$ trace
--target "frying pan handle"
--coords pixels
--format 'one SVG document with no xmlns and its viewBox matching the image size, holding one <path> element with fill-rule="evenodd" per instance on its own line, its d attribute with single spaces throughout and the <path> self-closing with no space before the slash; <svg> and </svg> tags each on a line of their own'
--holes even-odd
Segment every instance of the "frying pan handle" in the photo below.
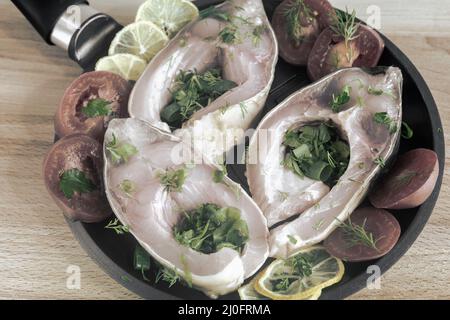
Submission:
<svg viewBox="0 0 450 320">
<path fill-rule="evenodd" d="M 13 4 L 18 8 L 27 19 L 39 33 L 46 42 L 50 44 L 54 44 L 51 39 L 51 36 L 55 26 L 62 15 L 67 11 L 70 6 L 80 4 L 87 4 L 87 1 L 83 0 L 12 0 Z"/>
</svg>

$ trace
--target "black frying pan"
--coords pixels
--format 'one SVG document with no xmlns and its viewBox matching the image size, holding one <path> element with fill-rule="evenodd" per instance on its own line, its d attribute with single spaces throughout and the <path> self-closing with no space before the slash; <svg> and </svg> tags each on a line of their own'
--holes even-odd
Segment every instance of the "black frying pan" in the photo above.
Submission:
<svg viewBox="0 0 450 320">
<path fill-rule="evenodd" d="M 421 75 L 408 58 L 389 40 L 383 36 L 386 46 L 380 65 L 394 65 L 402 69 L 404 77 L 404 92 L 403 97 L 404 119 L 414 130 L 414 139 L 400 142 L 400 154 L 415 148 L 426 148 L 434 150 L 438 155 L 440 163 L 440 174 L 433 194 L 421 207 L 402 211 L 391 211 L 399 221 L 402 229 L 400 240 L 391 252 L 378 260 L 364 263 L 345 263 L 346 273 L 341 282 L 324 290 L 321 299 L 342 299 L 365 287 L 368 278 L 367 267 L 371 265 L 378 265 L 383 273 L 398 261 L 416 240 L 431 215 L 439 194 L 444 171 L 445 155 L 445 146 L 442 125 L 437 108 L 431 93 Z M 50 44 L 56 44 L 67 50 L 70 58 L 78 62 L 84 71 L 91 70 L 97 60 L 107 54 L 108 47 L 113 37 L 122 27 L 111 17 L 88 9 L 85 0 L 12 0 L 46 41 Z M 154 284 L 143 281 L 140 272 L 133 269 L 133 252 L 137 242 L 131 235 L 119 236 L 109 230 L 104 229 L 105 223 L 90 224 L 68 221 L 73 233 L 86 251 L 111 277 L 135 293 L 147 299 L 206 299 L 202 293 L 179 285 L 169 288 L 164 284 Z M 280 60 L 277 66 L 275 81 L 263 112 L 264 115 L 292 93 L 310 83 L 306 75 L 305 69 L 291 66 Z M 73 33 L 69 39 L 64 32 L 55 34 L 55 29 L 71 5 L 80 5 L 89 13 L 82 20 L 78 28 L 68 30 Z M 245 167 L 240 165 L 231 165 L 228 169 L 231 178 L 240 183 L 248 191 L 245 175 Z M 280 1 L 274 0 L 265 0 L 264 2 L 269 18 Z M 195 4 L 201 8 L 222 2 L 211 0 L 198 0 Z M 226 299 L 238 299 L 237 294 L 231 294 L 221 298 Z"/>
</svg>

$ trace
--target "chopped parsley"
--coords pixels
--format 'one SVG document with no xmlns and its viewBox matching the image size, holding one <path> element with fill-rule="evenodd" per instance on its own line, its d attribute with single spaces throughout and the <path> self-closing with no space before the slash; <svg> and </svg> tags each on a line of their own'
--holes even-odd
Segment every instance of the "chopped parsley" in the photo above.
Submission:
<svg viewBox="0 0 450 320">
<path fill-rule="evenodd" d="M 96 186 L 91 180 L 86 177 L 85 173 L 77 169 L 71 169 L 66 171 L 61 174 L 60 179 L 59 186 L 64 195 L 67 199 L 71 199 L 75 193 L 88 193 L 96 190 Z"/>
<path fill-rule="evenodd" d="M 190 119 L 194 113 L 207 106 L 223 94 L 237 86 L 235 82 L 223 79 L 219 69 L 211 69 L 201 74 L 195 70 L 191 71 L 180 71 L 176 78 L 172 92 L 173 102 L 162 110 L 161 115 L 162 120 L 174 128 L 180 128 L 184 122 Z"/>
<path fill-rule="evenodd" d="M 111 102 L 104 99 L 98 98 L 96 99 L 90 100 L 86 106 L 81 111 L 86 117 L 91 118 L 102 116 L 107 116 L 111 115 L 112 111 L 112 110 L 110 106 Z"/>
<path fill-rule="evenodd" d="M 188 175 L 187 169 L 183 168 L 182 169 L 174 170 L 168 170 L 159 176 L 160 180 L 162 186 L 164 186 L 165 190 L 169 192 L 181 192 L 186 179 Z"/>
<path fill-rule="evenodd" d="M 398 129 L 396 123 L 390 117 L 387 112 L 382 112 L 378 113 L 375 113 L 374 116 L 374 121 L 379 124 L 385 125 L 388 129 L 391 134 L 395 133 L 397 130 Z"/>
<path fill-rule="evenodd" d="M 340 112 L 343 106 L 349 102 L 351 97 L 350 96 L 351 87 L 347 85 L 346 85 L 338 95 L 334 94 L 332 95 L 332 99 L 330 103 L 330 106 L 334 113 L 335 112 Z"/>
<path fill-rule="evenodd" d="M 288 131 L 285 135 L 283 144 L 287 149 L 283 165 L 301 177 L 305 176 L 314 180 L 322 181 L 330 185 L 334 185 L 335 183 L 347 169 L 350 157 L 350 149 L 347 143 L 341 139 L 332 127 L 322 122 L 320 125 L 302 127 L 298 130 Z"/>
<path fill-rule="evenodd" d="M 126 163 L 129 159 L 130 158 L 138 153 L 138 151 L 136 147 L 128 143 L 120 142 L 114 134 L 112 136 L 112 140 L 106 144 L 106 149 L 109 153 L 114 164 L 117 164 Z"/>
<path fill-rule="evenodd" d="M 200 206 L 199 208 L 186 212 L 184 216 L 174 228 L 173 230 L 175 238 L 180 244 L 202 253 L 209 254 L 216 252 L 223 248 L 230 248 L 240 252 L 249 238 L 249 234 L 248 227 L 245 221 L 241 219 L 240 210 L 235 208 L 222 208 L 214 204 L 207 203 Z"/>
</svg>

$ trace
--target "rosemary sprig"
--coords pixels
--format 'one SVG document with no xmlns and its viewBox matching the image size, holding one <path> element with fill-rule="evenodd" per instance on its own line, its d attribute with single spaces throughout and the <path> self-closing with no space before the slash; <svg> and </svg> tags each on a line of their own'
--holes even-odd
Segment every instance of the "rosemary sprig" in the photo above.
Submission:
<svg viewBox="0 0 450 320">
<path fill-rule="evenodd" d="M 336 35 L 343 37 L 344 39 L 345 46 L 347 50 L 347 54 L 346 55 L 349 62 L 353 59 L 353 49 L 349 45 L 351 41 L 357 38 L 356 34 L 358 30 L 359 26 L 356 22 L 356 12 L 354 9 L 350 15 L 347 8 L 345 13 L 336 9 L 336 17 L 334 23 L 330 27 Z"/>
<path fill-rule="evenodd" d="M 357 245 L 362 245 L 373 249 L 378 251 L 376 244 L 382 237 L 376 240 L 374 238 L 373 234 L 367 231 L 366 228 L 367 218 L 363 221 L 362 225 L 352 223 L 350 217 L 346 223 L 341 222 L 340 227 L 343 231 L 346 237 L 346 240 L 351 248 Z"/>
<path fill-rule="evenodd" d="M 347 8 L 345 13 L 336 9 L 336 18 L 334 22 L 330 27 L 335 33 L 335 34 L 343 37 L 347 47 L 350 41 L 357 38 L 356 33 L 358 30 L 358 25 L 356 22 L 356 12 L 354 9 L 350 15 Z"/>
<path fill-rule="evenodd" d="M 284 15 L 286 22 L 287 31 L 292 40 L 294 40 L 297 44 L 301 42 L 304 37 L 302 33 L 301 17 L 304 16 L 311 23 L 313 16 L 313 12 L 304 2 L 304 0 L 295 0 L 285 9 Z"/>
</svg>

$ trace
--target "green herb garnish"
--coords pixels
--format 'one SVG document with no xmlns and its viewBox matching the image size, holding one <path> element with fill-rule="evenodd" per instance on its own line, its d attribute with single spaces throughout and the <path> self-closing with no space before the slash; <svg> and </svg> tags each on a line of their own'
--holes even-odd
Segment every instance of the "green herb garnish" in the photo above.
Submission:
<svg viewBox="0 0 450 320">
<path fill-rule="evenodd" d="M 252 35 L 252 42 L 255 47 L 258 47 L 261 41 L 263 33 L 264 34 L 267 30 L 267 26 L 264 24 L 260 24 L 262 25 L 258 25 L 254 28 L 251 37 Z"/>
<path fill-rule="evenodd" d="M 297 244 L 298 241 L 297 240 L 294 236 L 290 235 L 287 235 L 289 242 L 293 244 L 293 245 Z"/>
<path fill-rule="evenodd" d="M 162 186 L 164 186 L 165 190 L 169 192 L 181 192 L 186 179 L 188 175 L 187 169 L 183 168 L 182 169 L 174 170 L 168 170 L 162 174 L 159 175 L 160 181 Z"/>
<path fill-rule="evenodd" d="M 146 272 L 150 270 L 151 263 L 151 259 L 149 254 L 139 245 L 137 245 L 134 251 L 134 255 L 133 260 L 134 269 L 141 272 L 142 277 L 145 281 L 149 281 L 149 280 L 146 276 L 145 272 Z"/>
<path fill-rule="evenodd" d="M 385 168 L 386 164 L 385 160 L 381 157 L 377 157 L 374 161 L 374 163 L 378 165 L 379 166 L 381 167 L 379 168 Z"/>
<path fill-rule="evenodd" d="M 347 85 L 346 85 L 338 95 L 333 94 L 332 97 L 332 101 L 330 102 L 330 106 L 333 111 L 337 113 L 341 110 L 343 106 L 349 102 L 351 97 L 350 96 L 351 87 Z"/>
<path fill-rule="evenodd" d="M 134 146 L 128 143 L 119 142 L 116 136 L 113 134 L 112 136 L 112 140 L 106 144 L 106 149 L 109 153 L 114 164 L 118 164 L 125 163 L 129 160 L 129 158 L 137 154 L 138 152 L 137 148 Z"/>
<path fill-rule="evenodd" d="M 243 248 L 249 237 L 247 224 L 241 218 L 239 209 L 233 208 L 221 208 L 214 204 L 203 204 L 197 209 L 186 212 L 184 217 L 174 228 L 174 234 L 175 238 L 179 243 L 192 249 L 206 254 L 210 254 L 218 251 L 223 248 L 230 248 L 240 252 Z"/>
<path fill-rule="evenodd" d="M 124 192 L 128 197 L 132 197 L 132 195 L 134 192 L 136 188 L 136 186 L 134 182 L 130 180 L 126 179 L 122 181 L 119 186 L 120 190 Z"/>
<path fill-rule="evenodd" d="M 375 240 L 373 234 L 366 230 L 366 226 L 367 218 L 363 221 L 362 225 L 358 225 L 351 222 L 351 219 L 348 219 L 348 222 L 340 224 L 339 228 L 341 228 L 344 233 L 345 239 L 349 246 L 349 247 L 353 247 L 357 245 L 362 245 L 373 249 L 378 251 L 376 244 L 380 239 Z"/>
<path fill-rule="evenodd" d="M 222 79 L 220 69 L 211 69 L 202 74 L 197 73 L 197 71 L 180 71 L 176 78 L 172 92 L 173 102 L 162 110 L 161 115 L 161 119 L 173 127 L 177 128 L 181 127 L 182 123 L 190 119 L 194 113 L 207 106 L 223 94 L 237 86 L 236 82 Z"/>
<path fill-rule="evenodd" d="M 155 281 L 157 283 L 162 280 L 163 281 L 167 283 L 168 283 L 169 288 L 176 284 L 178 282 L 182 281 L 182 279 L 176 270 L 174 270 L 161 266 L 158 271 Z"/>
<path fill-rule="evenodd" d="M 226 44 L 234 44 L 238 42 L 239 41 L 238 28 L 233 24 L 229 24 L 222 29 L 218 35 L 221 41 Z"/>
<path fill-rule="evenodd" d="M 314 15 L 313 11 L 304 3 L 304 0 L 295 0 L 289 4 L 284 12 L 284 16 L 286 20 L 286 25 L 288 34 L 293 41 L 298 44 L 303 40 L 304 36 L 302 32 L 302 28 L 301 19 L 304 18 L 310 23 L 311 23 Z"/>
<path fill-rule="evenodd" d="M 222 165 L 221 168 L 222 169 L 218 169 L 213 172 L 213 182 L 218 183 L 223 183 L 225 178 L 226 177 L 228 173 L 227 170 L 226 165 Z"/>
<path fill-rule="evenodd" d="M 86 106 L 86 107 L 82 108 L 81 112 L 87 117 L 92 118 L 102 116 L 107 116 L 111 115 L 112 111 L 111 107 L 110 106 L 111 102 L 104 99 L 98 98 L 96 99 L 90 100 Z"/>
<path fill-rule="evenodd" d="M 223 21 L 227 22 L 231 21 L 233 17 L 228 13 L 220 10 L 216 7 L 215 6 L 211 6 L 211 7 L 205 9 L 201 11 L 200 11 L 199 15 L 200 19 L 212 18 Z"/>
<path fill-rule="evenodd" d="M 396 132 L 398 128 L 397 127 L 396 123 L 390 117 L 387 112 L 381 112 L 379 113 L 375 113 L 374 117 L 374 121 L 379 124 L 385 125 L 389 130 L 390 133 L 392 134 Z"/>
<path fill-rule="evenodd" d="M 409 185 L 415 177 L 419 175 L 419 173 L 415 171 L 410 170 L 406 170 L 408 171 L 404 172 L 398 176 L 393 179 L 392 184 L 392 185 L 394 189 L 398 189 L 405 186 Z"/>
<path fill-rule="evenodd" d="M 91 180 L 86 177 L 85 173 L 77 169 L 71 169 L 66 171 L 61 174 L 60 179 L 59 186 L 64 195 L 68 199 L 72 199 L 73 195 L 77 192 L 78 193 L 88 193 L 96 190 L 96 186 Z"/>
<path fill-rule="evenodd" d="M 319 125 L 303 127 L 297 131 L 288 131 L 285 135 L 283 144 L 287 147 L 285 158 L 283 162 L 284 166 L 292 171 L 301 177 L 306 176 L 309 178 L 327 183 L 332 186 L 339 179 L 348 167 L 350 156 L 350 150 L 348 144 L 342 140 L 340 138 L 333 128 L 323 123 Z"/>
<path fill-rule="evenodd" d="M 127 226 L 122 225 L 118 219 L 116 218 L 112 220 L 103 228 L 113 230 L 117 233 L 115 234 L 121 235 L 127 233 L 129 233 L 129 227 Z"/>
<path fill-rule="evenodd" d="M 357 38 L 358 25 L 356 22 L 356 12 L 354 9 L 350 15 L 347 9 L 345 13 L 336 9 L 336 18 L 334 22 L 330 27 L 336 35 L 341 36 L 344 40 L 347 51 L 347 60 L 350 61 L 352 60 L 353 53 L 349 44 L 349 42 Z"/>
<path fill-rule="evenodd" d="M 406 139 L 407 140 L 411 139 L 413 137 L 414 133 L 410 126 L 405 122 L 402 122 L 402 127 L 401 134 L 402 138 Z"/>
<path fill-rule="evenodd" d="M 367 91 L 368 91 L 369 94 L 377 96 L 380 96 L 384 94 L 384 91 L 381 89 L 376 89 L 370 86 L 369 86 Z"/>
<path fill-rule="evenodd" d="M 285 261 L 283 270 L 274 274 L 273 280 L 270 280 L 272 287 L 274 292 L 288 292 L 292 284 L 297 281 L 301 281 L 303 278 L 311 276 L 313 271 L 313 267 L 307 256 L 299 254 L 286 260 Z"/>
</svg>

